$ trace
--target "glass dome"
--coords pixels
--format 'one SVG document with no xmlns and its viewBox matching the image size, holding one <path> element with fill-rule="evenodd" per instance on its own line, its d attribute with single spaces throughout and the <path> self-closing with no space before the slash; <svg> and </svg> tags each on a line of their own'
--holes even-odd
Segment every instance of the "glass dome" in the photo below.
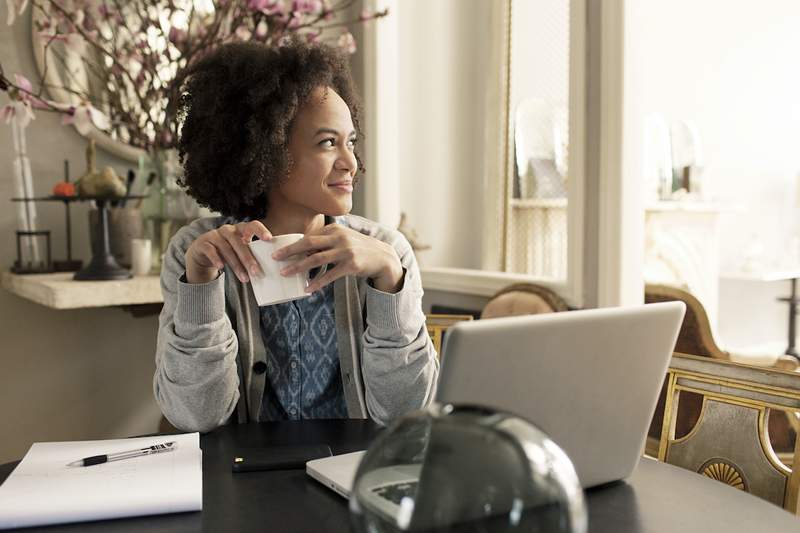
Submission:
<svg viewBox="0 0 800 533">
<path fill-rule="evenodd" d="M 587 528 L 587 516 L 582 490 L 570 459 L 549 437 L 530 423 L 512 414 L 477 407 L 434 404 L 429 407 L 401 418 L 380 435 L 366 453 L 357 471 L 350 500 L 350 508 L 354 529 L 362 533 L 410 531 L 470 532 L 559 532 L 584 533 Z"/>
</svg>

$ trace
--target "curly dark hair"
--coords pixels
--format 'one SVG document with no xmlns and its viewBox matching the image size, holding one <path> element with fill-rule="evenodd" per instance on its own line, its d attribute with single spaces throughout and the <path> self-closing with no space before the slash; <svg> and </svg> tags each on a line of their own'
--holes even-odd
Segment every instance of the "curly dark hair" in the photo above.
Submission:
<svg viewBox="0 0 800 533">
<path fill-rule="evenodd" d="M 269 191 L 288 176 L 291 163 L 288 151 L 289 134 L 295 114 L 316 87 L 331 87 L 348 105 L 357 134 L 361 136 L 359 121 L 360 107 L 346 58 L 334 48 L 323 44 L 309 44 L 295 39 L 280 47 L 274 48 L 254 43 L 232 43 L 221 46 L 189 68 L 181 79 L 181 95 L 177 111 L 182 124 L 178 144 L 179 155 L 184 172 L 179 182 L 202 205 L 238 220 L 264 218 L 267 212 Z M 360 158 L 356 152 L 357 163 L 362 167 Z"/>
</svg>

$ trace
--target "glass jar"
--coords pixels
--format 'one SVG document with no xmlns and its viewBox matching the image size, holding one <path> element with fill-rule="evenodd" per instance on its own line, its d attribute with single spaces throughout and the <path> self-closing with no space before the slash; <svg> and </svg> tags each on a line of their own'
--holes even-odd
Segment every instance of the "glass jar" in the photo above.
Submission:
<svg viewBox="0 0 800 533">
<path fill-rule="evenodd" d="M 433 404 L 427 408 L 403 417 L 382 433 L 365 454 L 357 471 L 350 500 L 350 509 L 354 529 L 362 533 L 411 531 L 464 532 L 504 532 L 508 531 L 584 533 L 587 528 L 587 517 L 583 493 L 572 463 L 563 451 L 545 434 L 530 423 L 514 415 L 478 407 Z"/>
<path fill-rule="evenodd" d="M 138 178 L 144 186 L 140 193 L 148 195 L 142 202 L 142 216 L 145 222 L 146 235 L 152 240 L 152 252 L 153 270 L 160 270 L 161 261 L 171 238 L 180 228 L 200 216 L 199 205 L 176 183 L 182 171 L 176 150 L 160 150 L 156 149 L 139 158 Z"/>
</svg>

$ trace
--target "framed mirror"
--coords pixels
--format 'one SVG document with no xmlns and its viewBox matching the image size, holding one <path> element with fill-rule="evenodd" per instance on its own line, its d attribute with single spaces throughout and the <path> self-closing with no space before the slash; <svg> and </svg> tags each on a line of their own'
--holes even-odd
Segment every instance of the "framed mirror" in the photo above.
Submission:
<svg viewBox="0 0 800 533">
<path fill-rule="evenodd" d="M 102 64 L 100 54 L 90 49 L 84 49 L 80 54 L 63 41 L 47 37 L 46 27 L 49 23 L 40 9 L 33 8 L 31 16 L 32 47 L 36 64 L 50 97 L 58 103 L 76 105 L 81 103 L 76 91 L 85 91 L 91 95 L 92 104 L 105 113 L 108 107 L 108 92 L 104 89 L 103 72 L 90 66 Z M 88 139 L 92 139 L 103 149 L 125 160 L 136 162 L 145 154 L 145 150 L 132 145 L 125 137 L 125 132 L 117 129 L 110 135 L 91 125 L 84 134 Z M 142 109 L 136 109 L 134 100 L 121 95 L 118 97 L 125 100 L 124 105 L 132 113 L 141 113 Z"/>
</svg>

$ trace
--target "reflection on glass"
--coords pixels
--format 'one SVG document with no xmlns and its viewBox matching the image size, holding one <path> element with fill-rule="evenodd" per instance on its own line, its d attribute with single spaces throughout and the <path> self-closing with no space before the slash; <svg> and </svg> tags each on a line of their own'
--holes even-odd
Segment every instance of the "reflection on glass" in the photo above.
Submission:
<svg viewBox="0 0 800 533">
<path fill-rule="evenodd" d="M 350 506 L 355 530 L 365 533 L 408 531 L 472 531 L 491 532 L 510 531 L 585 532 L 587 520 L 582 491 L 572 464 L 562 450 L 543 433 L 528 422 L 509 414 L 481 408 L 446 405 L 434 405 L 402 418 L 383 433 L 365 454 L 356 475 Z"/>
</svg>

